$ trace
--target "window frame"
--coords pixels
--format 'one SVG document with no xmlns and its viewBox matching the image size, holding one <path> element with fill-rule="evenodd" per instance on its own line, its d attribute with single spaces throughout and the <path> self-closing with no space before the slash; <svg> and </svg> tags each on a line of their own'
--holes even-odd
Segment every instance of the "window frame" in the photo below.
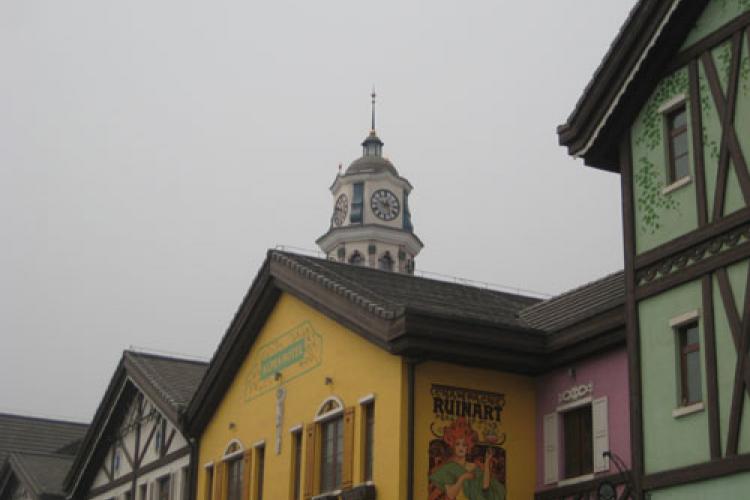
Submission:
<svg viewBox="0 0 750 500">
<path fill-rule="evenodd" d="M 265 450 L 266 452 L 265 440 L 262 440 L 254 445 L 253 446 L 253 465 L 254 471 L 253 475 L 254 479 L 253 490 L 254 495 L 253 500 L 262 500 L 264 492 L 265 459 Z"/>
<path fill-rule="evenodd" d="M 290 469 L 291 474 L 290 481 L 290 500 L 300 500 L 303 492 L 302 474 L 303 468 L 303 432 L 304 430 L 302 425 L 298 425 L 290 429 L 292 440 L 291 466 Z"/>
<path fill-rule="evenodd" d="M 671 186 L 679 187 L 689 182 L 691 178 L 690 157 L 690 139 L 689 116 L 685 96 L 681 94 L 670 101 L 666 103 L 659 110 L 663 117 L 663 123 L 666 159 L 666 183 L 665 194 L 672 191 Z M 686 150 L 684 154 L 679 157 L 675 156 L 674 144 L 676 138 L 684 134 L 686 143 Z M 687 172 L 678 178 L 677 174 L 677 161 L 684 157 L 687 158 Z M 680 114 L 684 114 L 685 118 L 685 124 L 679 127 L 673 127 L 674 119 Z"/>
<path fill-rule="evenodd" d="M 561 425 L 563 430 L 561 443 L 563 464 L 563 480 L 569 480 L 581 477 L 585 477 L 594 474 L 593 412 L 593 408 L 590 400 L 588 403 L 569 408 L 560 413 Z M 569 442 L 568 435 L 568 422 L 575 419 L 579 427 L 577 435 L 576 443 Z M 580 470 L 571 471 L 570 468 L 569 458 L 573 451 L 577 452 Z M 586 422 L 588 425 L 588 434 L 580 430 Z M 587 458 L 589 467 L 585 468 Z"/>
<path fill-rule="evenodd" d="M 360 399 L 361 419 L 361 477 L 363 483 L 372 483 L 374 479 L 373 473 L 374 465 L 374 452 L 375 444 L 374 437 L 375 415 L 375 401 L 374 397 Z"/>
<path fill-rule="evenodd" d="M 320 446 L 316 457 L 318 465 L 318 489 L 320 494 L 340 491 L 343 483 L 344 439 L 344 428 L 343 407 L 341 412 L 337 411 L 323 419 L 317 422 L 318 432 L 320 439 Z M 331 459 L 331 469 L 327 471 L 325 465 L 327 452 L 326 439 L 328 430 L 332 427 L 333 433 Z M 332 472 L 332 479 L 326 474 Z"/>
<path fill-rule="evenodd" d="M 552 412 L 542 416 L 543 442 L 543 484 L 548 485 L 564 486 L 575 484 L 594 479 L 598 474 L 610 472 L 610 459 L 604 452 L 610 450 L 609 412 L 608 395 L 595 396 L 591 394 L 573 401 L 557 406 Z M 588 407 L 591 415 L 592 472 L 572 477 L 560 477 L 565 475 L 563 469 L 565 448 L 563 423 L 562 414 L 584 407 Z"/>
<path fill-rule="evenodd" d="M 689 407 L 703 402 L 702 371 L 700 364 L 701 353 L 700 336 L 700 332 L 698 320 L 694 320 L 681 324 L 674 329 L 677 336 L 679 383 L 679 407 Z M 692 353 L 697 353 L 698 362 L 697 375 L 698 384 L 697 391 L 699 398 L 694 400 L 690 398 L 691 392 L 690 380 L 693 378 L 689 372 L 690 368 L 688 361 L 688 356 Z M 688 343 L 688 335 L 694 328 L 696 338 L 695 342 Z"/>
</svg>

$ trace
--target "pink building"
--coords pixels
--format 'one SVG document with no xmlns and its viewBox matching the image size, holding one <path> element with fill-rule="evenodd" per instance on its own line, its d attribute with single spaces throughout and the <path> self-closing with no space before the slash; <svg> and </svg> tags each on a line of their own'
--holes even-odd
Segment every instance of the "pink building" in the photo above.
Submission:
<svg viewBox="0 0 750 500">
<path fill-rule="evenodd" d="M 627 353 L 625 344 L 624 285 L 622 273 L 617 273 L 535 305 L 523 312 L 524 319 L 535 327 L 542 328 L 561 341 L 579 340 L 577 345 L 598 346 L 596 354 L 576 355 L 576 344 L 550 360 L 550 369 L 536 379 L 537 427 L 537 500 L 577 498 L 582 494 L 590 494 L 602 488 L 603 498 L 607 498 L 607 489 L 618 498 L 623 495 L 630 467 L 630 442 Z"/>
</svg>

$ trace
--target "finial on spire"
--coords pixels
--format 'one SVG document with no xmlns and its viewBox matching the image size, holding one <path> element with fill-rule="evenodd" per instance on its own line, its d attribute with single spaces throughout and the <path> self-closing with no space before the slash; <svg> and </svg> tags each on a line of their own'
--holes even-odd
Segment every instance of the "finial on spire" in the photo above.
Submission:
<svg viewBox="0 0 750 500">
<path fill-rule="evenodd" d="M 372 94 L 371 92 L 372 104 L 372 119 L 371 130 L 374 131 L 375 129 L 375 105 L 376 95 L 375 88 L 373 85 Z"/>
</svg>

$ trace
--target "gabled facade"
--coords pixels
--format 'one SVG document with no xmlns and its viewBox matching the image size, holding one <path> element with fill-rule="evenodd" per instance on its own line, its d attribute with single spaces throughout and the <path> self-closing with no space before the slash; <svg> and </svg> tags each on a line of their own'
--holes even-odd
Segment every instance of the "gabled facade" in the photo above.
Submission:
<svg viewBox="0 0 750 500">
<path fill-rule="evenodd" d="M 537 490 L 537 377 L 586 358 L 622 349 L 624 338 L 621 303 L 588 310 L 557 325 L 559 336 L 531 325 L 554 315 L 554 307 L 523 316 L 523 311 L 539 303 L 538 299 L 393 273 L 278 251 L 271 251 L 216 352 L 187 412 L 188 430 L 199 442 L 197 500 L 348 498 L 453 498 L 462 493 L 467 498 L 532 498 Z M 595 488 L 593 478 L 580 479 L 580 490 Z"/>
<path fill-rule="evenodd" d="M 750 83 L 750 4 L 747 0 L 643 1 L 638 2 L 567 123 L 559 128 L 561 143 L 591 166 L 621 172 L 622 183 L 625 253 L 626 304 L 631 392 L 632 454 L 639 492 L 653 498 L 742 498 L 750 488 L 750 386 L 748 354 L 750 343 Z"/>
<path fill-rule="evenodd" d="M 4 464 L 0 469 L 0 500 L 62 500 L 66 497 L 63 488 L 63 481 L 74 459 L 72 455 L 57 453 L 33 452 L 16 452 L 10 454 Z"/>
<path fill-rule="evenodd" d="M 63 489 L 63 481 L 74 459 L 75 454 L 87 429 L 87 425 L 72 422 L 9 414 L 0 414 L 0 500 L 61 500 L 65 497 Z"/>
<path fill-rule="evenodd" d="M 206 363 L 129 351 L 125 351 L 65 482 L 65 490 L 69 499 L 164 500 L 189 499 L 191 494 L 191 445 L 182 428 L 182 419 L 186 406 L 205 371 Z"/>
</svg>

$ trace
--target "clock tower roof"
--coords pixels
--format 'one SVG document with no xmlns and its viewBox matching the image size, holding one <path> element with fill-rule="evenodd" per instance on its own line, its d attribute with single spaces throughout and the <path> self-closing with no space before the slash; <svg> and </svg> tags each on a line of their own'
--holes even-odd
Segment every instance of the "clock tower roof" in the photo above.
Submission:
<svg viewBox="0 0 750 500">
<path fill-rule="evenodd" d="M 350 175 L 364 173 L 378 173 L 386 171 L 398 177 L 399 173 L 391 161 L 381 156 L 363 156 L 352 162 L 345 172 L 345 175 Z"/>
</svg>

